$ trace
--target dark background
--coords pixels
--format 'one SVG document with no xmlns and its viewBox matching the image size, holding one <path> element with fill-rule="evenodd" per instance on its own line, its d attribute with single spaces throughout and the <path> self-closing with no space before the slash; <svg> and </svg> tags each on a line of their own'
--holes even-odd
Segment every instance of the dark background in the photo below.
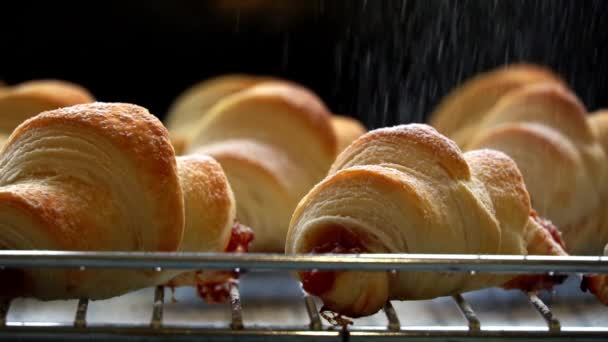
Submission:
<svg viewBox="0 0 608 342">
<path fill-rule="evenodd" d="M 302 83 L 319 93 L 333 111 L 359 117 L 370 127 L 422 120 L 449 89 L 474 73 L 508 62 L 523 61 L 541 63 L 552 67 L 567 80 L 591 111 L 608 105 L 608 24 L 608 1 L 445 1 L 441 0 L 399 1 L 381 1 L 216 0 L 212 1 L 107 1 L 103 2 L 19 1 L 0 5 L 0 78 L 10 84 L 34 78 L 61 78 L 79 83 L 90 89 L 99 100 L 131 102 L 145 106 L 161 118 L 175 96 L 194 82 L 223 73 L 239 72 L 282 76 Z"/>
</svg>

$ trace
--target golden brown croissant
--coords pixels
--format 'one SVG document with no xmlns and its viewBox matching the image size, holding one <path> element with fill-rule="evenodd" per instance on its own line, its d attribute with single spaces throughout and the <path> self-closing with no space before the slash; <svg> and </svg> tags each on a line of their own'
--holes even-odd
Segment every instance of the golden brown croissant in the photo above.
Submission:
<svg viewBox="0 0 608 342">
<path fill-rule="evenodd" d="M 591 127 L 595 135 L 605 151 L 608 151 L 608 110 L 601 110 L 590 114 L 588 120 Z"/>
<path fill-rule="evenodd" d="M 193 86 L 180 95 L 170 107 L 167 117 L 167 127 L 171 133 L 172 140 L 179 155 L 181 153 L 195 133 L 193 128 L 198 120 L 216 103 L 222 98 L 269 79 L 270 78 L 259 77 L 247 75 L 234 74 L 217 77 L 203 81 Z"/>
<path fill-rule="evenodd" d="M 209 156 L 199 155 L 177 157 L 177 163 L 179 180 L 184 196 L 185 219 L 184 236 L 178 251 L 191 252 L 205 251 L 212 252 L 220 252 L 225 251 L 230 239 L 231 230 L 236 216 L 236 207 L 233 193 L 226 177 L 219 163 Z"/>
<path fill-rule="evenodd" d="M 230 182 L 236 198 L 238 220 L 255 230 L 256 239 L 251 248 L 256 251 L 283 251 L 285 236 L 290 216 L 298 201 L 311 187 L 325 175 L 336 155 L 337 145 L 330 114 L 322 102 L 308 90 L 285 82 L 266 82 L 222 99 L 207 113 L 197 127 L 188 153 L 201 153 L 211 155 L 220 162 Z"/>
<path fill-rule="evenodd" d="M 545 222 L 537 217 L 531 209 L 528 195 L 522 177 L 513 161 L 502 153 L 490 150 L 475 151 L 462 154 L 456 145 L 429 126 L 413 124 L 371 131 L 357 140 L 338 156 L 327 177 L 313 188 L 300 202 L 292 217 L 286 243 L 286 253 L 377 253 L 542 254 L 565 255 L 558 234 L 552 235 Z M 523 278 L 506 275 L 470 275 L 457 273 L 375 272 L 344 271 L 340 272 L 312 272 L 301 272 L 305 290 L 321 297 L 329 309 L 351 316 L 367 315 L 378 311 L 388 299 L 421 299 L 454 294 L 489 286 L 535 287 L 535 284 L 518 281 Z"/>
<path fill-rule="evenodd" d="M 184 195 L 185 215 L 184 237 L 178 251 L 191 252 L 247 252 L 249 244 L 253 239 L 253 235 L 250 229 L 241 225 L 235 221 L 236 207 L 234 196 L 227 179 L 219 163 L 209 156 L 201 155 L 177 157 L 178 174 Z M 221 302 L 228 298 L 229 285 L 237 275 L 229 271 L 206 271 L 198 270 L 179 274 L 166 284 L 172 287 L 189 286 L 196 287 L 200 296 L 209 302 Z"/>
<path fill-rule="evenodd" d="M 142 107 L 128 104 L 92 103 L 44 112 L 24 122 L 13 132 L 0 156 L 0 247 L 4 249 L 27 249 L 81 251 L 216 251 L 225 249 L 231 237 L 230 231 L 234 221 L 234 198 L 218 163 L 209 158 L 195 156 L 176 159 L 166 130 L 158 120 Z M 47 299 L 88 297 L 94 299 L 111 297 L 138 288 L 164 283 L 176 276 L 178 272 L 98 270 L 49 270 L 29 269 L 1 271 L 0 295 L 24 295 Z"/>
<path fill-rule="evenodd" d="M 601 110 L 591 114 L 588 118 L 589 123 L 605 152 L 608 154 L 608 110 Z M 608 305 L 608 275 L 596 275 L 586 276 L 583 281 L 582 286 L 583 290 L 588 290 L 595 295 L 600 301 L 606 305 Z M 605 233 L 608 229 L 608 211 L 606 209 L 604 204 L 604 210 L 600 209 L 602 217 L 602 226 L 601 231 Z M 603 254 L 608 257 L 608 244 L 605 245 Z M 604 199 L 605 204 L 606 199 Z"/>
<path fill-rule="evenodd" d="M 282 82 L 295 87 L 303 88 L 293 82 L 267 77 L 236 74 L 217 77 L 203 81 L 191 87 L 178 97 L 170 108 L 166 122 L 171 135 L 172 142 L 178 154 L 182 154 L 189 146 L 196 133 L 197 124 L 210 109 L 221 99 L 233 94 L 264 82 Z M 366 131 L 365 127 L 356 120 L 345 116 L 335 115 L 331 119 L 338 142 L 339 152 L 355 139 Z M 315 96 L 318 102 L 323 102 L 315 95 L 308 91 L 308 96 Z"/>
<path fill-rule="evenodd" d="M 476 76 L 454 90 L 444 98 L 432 114 L 429 123 L 441 133 L 449 137 L 461 146 L 471 135 L 475 134 L 477 125 L 486 115 L 489 110 L 506 94 L 523 86 L 541 82 L 548 83 L 563 84 L 563 81 L 549 70 L 539 66 L 528 64 L 516 64 L 507 66 Z"/>
<path fill-rule="evenodd" d="M 337 138 L 338 146 L 338 151 L 342 151 L 356 139 L 367 132 L 366 128 L 357 120 L 347 116 L 335 115 L 332 118 L 332 125 Z"/>
<path fill-rule="evenodd" d="M 93 102 L 94 98 L 87 90 L 80 86 L 68 82 L 55 80 L 39 80 L 26 82 L 10 87 L 4 87 L 0 92 L 0 135 L 5 136 L 0 142 L 4 142 L 10 133 L 23 121 L 32 116 L 44 111 L 79 104 Z"/>
<path fill-rule="evenodd" d="M 502 93 L 492 106 L 477 114 L 475 123 L 469 123 L 467 130 L 456 130 L 447 136 L 455 139 L 463 150 L 490 148 L 505 152 L 516 162 L 523 175 L 531 197 L 533 207 L 544 217 L 549 218 L 563 233 L 570 254 L 600 254 L 608 240 L 608 227 L 604 228 L 602 203 L 608 194 L 608 160 L 586 118 L 586 110 L 580 101 L 562 84 L 553 80 L 549 82 L 536 81 L 531 84 L 521 84 L 516 88 Z M 515 66 L 479 76 L 465 83 L 460 89 L 497 88 L 507 80 L 517 78 L 534 80 L 538 72 Z M 480 107 L 475 101 L 475 95 L 480 103 L 487 102 L 482 92 L 461 100 L 458 89 L 443 102 L 444 110 L 438 110 L 430 122 L 444 122 L 457 119 L 459 114 L 454 115 L 448 110 L 459 103 L 476 108 Z M 467 107 L 460 107 L 459 112 L 465 112 Z M 526 71 L 529 75 L 521 76 Z"/>
</svg>

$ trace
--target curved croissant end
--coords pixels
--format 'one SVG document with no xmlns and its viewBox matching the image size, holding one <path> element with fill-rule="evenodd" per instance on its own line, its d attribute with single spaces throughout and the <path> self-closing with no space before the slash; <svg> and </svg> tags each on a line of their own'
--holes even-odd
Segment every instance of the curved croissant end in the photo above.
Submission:
<svg viewBox="0 0 608 342">
<path fill-rule="evenodd" d="M 166 131 L 160 122 L 142 107 L 126 104 L 94 103 L 69 107 L 41 113 L 20 125 L 11 136 L 0 157 L 0 247 L 6 249 L 33 249 L 79 251 L 175 251 L 181 242 L 184 223 L 183 197 L 178 178 L 174 154 Z M 81 272 L 77 270 L 22 270 L 23 294 L 45 299 L 78 297 L 103 298 L 155 283 L 155 273 L 96 270 Z M 122 283 L 115 279 L 126 279 Z"/>
<path fill-rule="evenodd" d="M 0 134 L 8 136 L 19 124 L 32 116 L 45 111 L 78 104 L 94 102 L 94 98 L 87 90 L 80 86 L 68 82 L 56 80 L 38 80 L 21 83 L 15 86 L 2 88 L 0 92 Z"/>
<path fill-rule="evenodd" d="M 540 82 L 562 84 L 562 80 L 550 70 L 539 66 L 528 64 L 516 64 L 505 66 L 501 68 L 480 74 L 455 89 L 443 99 L 437 108 L 431 115 L 430 124 L 440 132 L 452 138 L 459 144 L 466 143 L 467 136 L 474 131 L 476 124 L 497 101 L 505 94 L 522 86 Z"/>
<path fill-rule="evenodd" d="M 181 186 L 184 194 L 185 214 L 185 227 L 184 236 L 179 250 L 190 252 L 202 251 L 213 252 L 220 252 L 224 251 L 229 241 L 236 214 L 236 205 L 233 193 L 220 164 L 212 158 L 204 155 L 192 155 L 194 156 L 177 157 L 178 172 Z"/>
<path fill-rule="evenodd" d="M 166 122 L 173 139 L 179 145 L 188 143 L 194 133 L 192 129 L 195 123 L 200 120 L 209 109 L 221 99 L 232 94 L 250 87 L 261 82 L 270 80 L 270 78 L 247 75 L 233 74 L 212 78 L 201 82 L 194 85 L 181 94 L 174 102 L 169 109 Z"/>
<path fill-rule="evenodd" d="M 337 139 L 338 147 L 338 152 L 342 151 L 355 140 L 362 135 L 366 133 L 367 129 L 357 120 L 346 116 L 334 115 L 332 118 L 332 125 Z"/>
<path fill-rule="evenodd" d="M 429 126 L 413 124 L 371 131 L 358 139 L 341 154 L 332 167 L 328 177 L 318 184 L 302 199 L 293 215 L 287 237 L 286 253 L 427 253 L 522 254 L 541 250 L 560 255 L 564 250 L 547 235 L 541 240 L 536 232 L 545 230 L 531 215 L 530 202 L 520 173 L 513 161 L 503 153 L 489 150 L 476 151 L 462 154 L 456 145 Z M 461 274 L 365 272 L 312 272 L 301 272 L 305 289 L 323 299 L 325 305 L 332 310 L 354 317 L 375 313 L 389 299 L 420 299 L 448 295 L 485 287 L 502 285 L 514 276 L 480 275 L 473 277 Z"/>
<path fill-rule="evenodd" d="M 178 171 L 184 195 L 185 213 L 185 223 L 183 240 L 178 250 L 186 252 L 246 252 L 252 236 L 242 236 L 252 234 L 249 230 L 240 226 L 235 222 L 236 210 L 235 200 L 227 178 L 218 162 L 209 156 L 201 155 L 193 155 L 177 158 Z M 224 299 L 223 293 L 214 290 L 216 286 L 227 283 L 234 278 L 233 272 L 219 271 L 205 271 L 197 270 L 179 274 L 173 271 L 164 271 L 166 275 L 174 275 L 167 283 L 170 287 L 194 286 L 205 300 L 220 301 Z M 201 289 L 205 289 L 209 294 L 204 293 Z"/>
<path fill-rule="evenodd" d="M 318 181 L 325 175 L 336 154 L 336 140 L 331 124 L 330 115 L 323 103 L 313 94 L 306 89 L 284 82 L 268 82 L 247 89 L 219 101 L 200 122 L 189 152 L 209 154 L 220 162 L 229 180 L 237 201 L 237 219 L 255 231 L 256 239 L 252 247 L 254 251 L 281 251 L 284 247 L 284 240 L 289 218 L 299 199 Z"/>
<path fill-rule="evenodd" d="M 588 117 L 589 124 L 594 133 L 595 136 L 603 147 L 604 151 L 608 152 L 608 110 L 601 110 L 590 114 Z"/>
</svg>

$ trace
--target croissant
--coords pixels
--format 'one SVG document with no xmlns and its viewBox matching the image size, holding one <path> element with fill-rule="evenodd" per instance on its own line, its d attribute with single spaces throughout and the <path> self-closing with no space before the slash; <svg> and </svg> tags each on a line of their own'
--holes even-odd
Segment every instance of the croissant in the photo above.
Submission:
<svg viewBox="0 0 608 342">
<path fill-rule="evenodd" d="M 477 76 L 455 89 L 442 100 L 435 111 L 431 114 L 429 123 L 441 133 L 452 139 L 461 147 L 471 135 L 475 134 L 478 122 L 485 117 L 488 111 L 506 94 L 523 86 L 539 83 L 545 83 L 564 84 L 562 80 L 550 70 L 537 65 L 525 64 L 513 64 Z"/>
<path fill-rule="evenodd" d="M 247 252 L 249 244 L 253 239 L 253 234 L 250 229 L 235 221 L 236 207 L 233 192 L 219 163 L 211 157 L 203 155 L 177 157 L 178 174 L 181 186 L 184 193 L 185 217 L 184 236 L 178 251 L 189 252 Z M 166 284 L 173 288 L 183 286 L 196 287 L 199 295 L 208 302 L 212 303 L 225 301 L 229 295 L 229 285 L 239 275 L 229 271 L 207 271 L 198 270 L 190 272 L 182 273 L 169 280 Z M 175 272 L 167 274 L 174 275 Z"/>
<path fill-rule="evenodd" d="M 213 156 L 222 166 L 235 193 L 238 221 L 253 229 L 256 237 L 251 247 L 253 251 L 280 251 L 284 250 L 285 236 L 290 217 L 299 199 L 317 182 L 325 175 L 336 155 L 337 144 L 331 121 L 330 114 L 322 102 L 308 90 L 285 82 L 266 82 L 222 99 L 200 121 L 187 153 L 201 153 Z"/>
<path fill-rule="evenodd" d="M 303 88 L 292 82 L 269 77 L 235 74 L 218 77 L 203 81 L 193 86 L 180 95 L 171 106 L 166 120 L 173 144 L 178 154 L 183 154 L 190 144 L 196 133 L 196 124 L 217 102 L 223 98 L 264 82 L 282 82 L 299 88 Z M 356 120 L 345 116 L 335 115 L 332 118 L 332 125 L 338 141 L 338 150 L 340 151 L 366 131 L 365 127 Z M 307 96 L 314 96 L 318 103 L 323 101 L 309 91 Z"/>
<path fill-rule="evenodd" d="M 454 143 L 427 125 L 411 124 L 375 130 L 363 135 L 338 156 L 325 179 L 315 186 L 299 203 L 292 217 L 286 241 L 286 253 L 395 253 L 540 254 L 565 255 L 562 244 L 554 230 L 531 210 L 529 198 L 521 175 L 513 161 L 503 153 L 490 150 L 474 151 L 462 154 Z M 510 288 L 523 284 L 513 275 L 480 275 L 408 272 L 364 272 L 356 271 L 322 272 L 300 272 L 305 290 L 322 298 L 326 307 L 339 313 L 354 317 L 371 314 L 377 311 L 390 299 L 424 299 L 505 284 Z"/>
<path fill-rule="evenodd" d="M 608 194 L 608 159 L 586 119 L 586 110 L 581 102 L 562 83 L 550 81 L 523 85 L 504 93 L 492 106 L 477 114 L 475 123 L 470 123 L 465 130 L 453 131 L 448 137 L 456 139 L 463 151 L 489 147 L 504 152 L 514 160 L 522 173 L 531 197 L 532 205 L 540 215 L 549 219 L 562 231 L 569 253 L 593 255 L 601 254 L 604 246 L 608 241 L 608 227 L 605 222 L 603 202 Z M 489 88 L 497 87 L 511 78 L 534 79 L 534 72 L 523 78 L 521 67 L 517 66 L 480 76 L 468 82 L 443 102 L 442 108 L 436 112 L 431 122 L 444 122 L 457 119 L 460 114 L 453 115 L 448 110 L 459 102 L 478 109 L 474 97 L 459 100 L 460 92 L 470 93 L 465 89 L 476 89 L 484 85 Z M 479 103 L 488 102 L 478 92 Z M 466 111 L 466 107 L 461 107 L 458 111 Z"/>
<path fill-rule="evenodd" d="M 604 275 L 595 275 L 585 276 L 581 285 L 583 290 L 588 290 L 595 295 L 600 301 L 606 305 L 608 305 L 608 275 L 602 274 Z M 588 121 L 595 134 L 602 146 L 605 152 L 608 154 L 608 111 L 604 110 L 601 110 L 591 114 L 588 118 Z M 601 232 L 606 232 L 608 229 L 608 213 L 605 209 L 601 212 L 603 216 Z M 605 245 L 603 251 L 603 255 L 608 256 L 608 244 Z M 604 203 L 606 203 L 604 198 Z"/>
<path fill-rule="evenodd" d="M 171 138 L 179 154 L 183 151 L 194 133 L 193 126 L 210 108 L 222 98 L 247 88 L 263 81 L 268 80 L 268 78 L 245 75 L 236 74 L 222 76 L 203 81 L 193 86 L 180 95 L 171 106 L 166 119 L 167 127 L 172 134 Z"/>
<path fill-rule="evenodd" d="M 608 110 L 600 110 L 588 116 L 588 121 L 596 137 L 604 150 L 604 151 L 608 151 Z"/>
<path fill-rule="evenodd" d="M 12 131 L 23 121 L 32 116 L 44 111 L 84 103 L 94 102 L 93 96 L 87 90 L 80 86 L 68 82 L 55 80 L 38 80 L 26 82 L 10 87 L 4 87 L 0 89 L 0 143 L 4 143 Z"/>
<path fill-rule="evenodd" d="M 91 103 L 44 112 L 19 125 L 0 154 L 0 246 L 4 249 L 24 249 L 82 251 L 219 251 L 229 246 L 235 213 L 234 197 L 219 164 L 208 157 L 192 156 L 176 159 L 166 130 L 158 120 L 145 109 L 135 105 L 111 103 Z M 12 269 L 0 271 L 2 296 L 32 296 L 44 299 L 54 299 L 87 297 L 93 299 L 107 298 L 140 288 L 168 282 L 180 273 L 170 271 L 80 270 Z"/>
<path fill-rule="evenodd" d="M 337 115 L 332 116 L 332 123 L 333 129 L 337 139 L 338 151 L 342 151 L 355 140 L 362 135 L 367 131 L 365 127 L 358 121 L 352 118 L 345 116 Z"/>
</svg>

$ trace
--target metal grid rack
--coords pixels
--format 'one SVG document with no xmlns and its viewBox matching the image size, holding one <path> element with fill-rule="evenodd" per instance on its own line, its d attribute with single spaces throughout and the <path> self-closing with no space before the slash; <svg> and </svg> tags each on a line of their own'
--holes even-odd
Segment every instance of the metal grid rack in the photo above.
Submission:
<svg viewBox="0 0 608 342">
<path fill-rule="evenodd" d="M 308 317 L 305 328 L 295 328 L 278 325 L 262 326 L 249 326 L 244 324 L 239 286 L 235 283 L 230 289 L 230 308 L 231 320 L 228 327 L 189 327 L 175 326 L 164 322 L 165 292 L 162 286 L 156 287 L 153 295 L 149 323 L 144 325 L 104 324 L 90 325 L 87 321 L 89 299 L 79 299 L 72 324 L 59 324 L 52 322 L 41 324 L 6 324 L 11 301 L 0 301 L 0 339 L 109 340 L 258 340 L 332 340 L 336 341 L 401 339 L 466 341 L 483 339 L 498 340 L 549 338 L 553 340 L 606 340 L 608 336 L 608 320 L 600 326 L 569 326 L 562 324 L 560 320 L 535 293 L 527 293 L 527 299 L 545 321 L 545 327 L 485 327 L 480 323 L 480 319 L 463 295 L 456 295 L 451 298 L 467 322 L 466 326 L 443 326 L 411 327 L 403 325 L 397 312 L 389 301 L 383 309 L 387 324 L 381 326 L 349 327 L 338 328 L 324 325 L 319 314 L 319 308 L 313 297 L 305 295 L 303 301 Z M 309 269 L 340 270 L 426 271 L 449 272 L 546 273 L 608 273 L 608 257 L 557 257 L 535 256 L 457 255 L 368 254 L 364 255 L 303 255 L 289 256 L 272 254 L 153 253 L 8 251 L 0 251 L 0 267 L 102 268 L 155 269 L 245 269 L 250 271 L 271 270 L 291 271 Z"/>
</svg>

